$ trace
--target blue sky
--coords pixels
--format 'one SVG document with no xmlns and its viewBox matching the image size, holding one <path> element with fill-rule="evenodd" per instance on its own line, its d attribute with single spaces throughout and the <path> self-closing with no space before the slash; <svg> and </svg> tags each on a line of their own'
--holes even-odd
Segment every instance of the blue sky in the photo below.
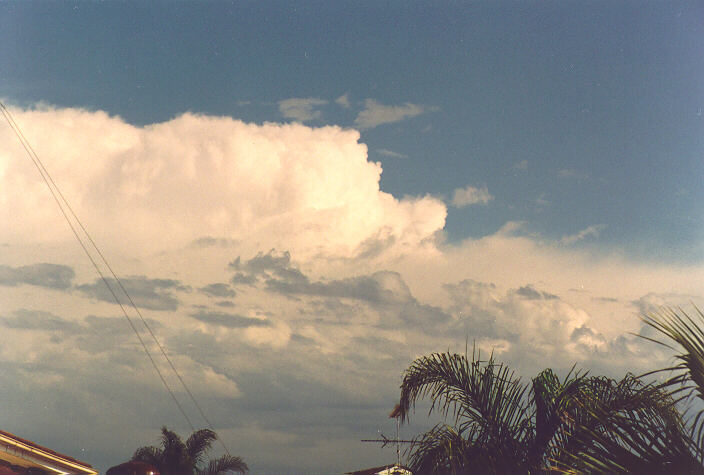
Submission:
<svg viewBox="0 0 704 475">
<path fill-rule="evenodd" d="M 226 326 L 252 353 L 263 344 L 280 351 L 300 351 L 296 371 L 274 358 L 262 367 L 295 386 L 311 377 L 333 393 L 345 390 L 321 355 L 335 355 L 360 374 L 365 367 L 344 343 L 326 347 L 335 337 L 376 344 L 366 330 L 389 323 L 389 304 L 340 290 L 363 278 L 390 290 L 418 320 L 401 336 L 410 349 L 389 356 L 389 364 L 365 380 L 377 382 L 399 373 L 419 353 L 449 348 L 451 330 L 422 340 L 424 319 L 471 318 L 456 328 L 478 328 L 468 337 L 505 347 L 506 358 L 518 363 L 539 344 L 494 327 L 520 325 L 529 320 L 525 289 L 541 289 L 560 302 L 541 302 L 540 316 L 592 331 L 601 357 L 569 344 L 581 331 L 554 342 L 555 355 L 615 372 L 646 363 L 635 352 L 614 367 L 608 355 L 623 343 L 618 335 L 637 329 L 637 314 L 658 304 L 698 301 L 704 293 L 698 282 L 704 266 L 704 116 L 704 7 L 701 2 L 574 1 L 422 2 L 4 2 L 0 4 L 0 94 L 52 170 L 73 195 L 79 210 L 142 294 L 177 352 L 188 353 L 184 332 L 196 332 L 202 344 L 185 366 L 210 368 L 239 388 L 242 408 L 264 382 L 237 367 L 237 354 L 218 359 L 204 350 L 224 319 L 262 318 L 268 323 L 248 327 L 245 336 Z M 1 237 L 0 264 L 9 276 L 0 281 L 7 302 L 0 312 L 6 327 L 31 339 L 36 326 L 18 327 L 19 315 L 70 320 L 74 328 L 92 328 L 87 315 L 114 316 L 114 308 L 86 291 L 93 279 L 63 233 L 45 230 L 47 217 L 12 190 L 33 190 L 31 169 L 20 186 L 12 173 L 24 174 L 21 151 L 8 144 L 4 151 L 4 217 L 13 223 Z M 365 422 L 384 415 L 385 405 L 359 397 L 325 413 L 317 436 L 282 426 L 277 434 L 262 433 L 267 410 L 254 409 L 248 427 L 228 426 L 233 431 L 278 439 L 283 447 L 315 447 L 324 455 L 316 468 L 298 460 L 300 471 L 359 468 L 335 465 L 334 454 L 349 441 L 317 445 L 352 407 L 372 405 Z M 290 252 L 290 263 L 269 269 L 272 277 L 294 269 L 306 276 L 309 287 L 240 287 L 227 264 L 240 255 L 242 262 Z M 75 275 L 59 290 L 29 275 L 45 263 L 68 267 Z M 335 309 L 356 329 L 329 335 L 319 316 Z M 196 303 L 197 290 L 216 283 L 228 287 L 221 300 Z M 96 465 L 120 461 L 107 440 L 94 443 Z M 286 462 L 267 462 L 251 447 L 252 466 L 277 473 Z M 159 297 L 173 303 L 181 318 L 170 325 Z M 360 449 L 349 456 L 375 464 L 380 452 Z M 67 300 L 56 310 L 49 307 L 52 291 Z M 247 157 L 278 158 L 260 169 Z M 27 421 L 4 421 L 20 432 Z M 351 439 L 364 437 L 366 428 L 356 427 Z M 304 323 L 295 312 L 319 315 Z M 361 318 L 360 307 L 379 320 Z M 36 302 L 31 292 L 50 292 Z M 397 381 L 383 392 L 392 398 Z M 315 342 L 316 355 L 301 342 Z M 211 263 L 195 272 L 193 262 Z M 162 242 L 157 231 L 170 229 Z"/>
</svg>

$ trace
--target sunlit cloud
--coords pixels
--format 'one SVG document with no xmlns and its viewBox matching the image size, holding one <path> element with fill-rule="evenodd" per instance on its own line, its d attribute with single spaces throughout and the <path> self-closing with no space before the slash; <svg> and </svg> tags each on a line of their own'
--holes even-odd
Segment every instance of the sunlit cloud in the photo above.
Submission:
<svg viewBox="0 0 704 475">
<path fill-rule="evenodd" d="M 464 188 L 459 188 L 454 190 L 452 201 L 452 205 L 458 208 L 462 208 L 470 205 L 479 204 L 486 204 L 495 198 L 490 194 L 486 185 L 479 188 L 478 187 L 468 186 Z"/>
<path fill-rule="evenodd" d="M 137 128 L 105 113 L 73 109 L 14 110 L 34 146 L 86 225 L 104 246 L 115 246 L 125 254 L 143 256 L 153 252 L 189 246 L 192 250 L 224 248 L 242 242 L 255 243 L 262 248 L 288 249 L 300 256 L 319 254 L 342 257 L 353 257 L 370 240 L 384 235 L 391 238 L 398 253 L 427 245 L 445 223 L 446 207 L 440 200 L 428 196 L 397 199 L 379 189 L 381 165 L 368 160 L 366 145 L 359 143 L 359 132 L 334 127 L 312 128 L 299 124 L 249 124 L 229 118 L 185 114 L 167 122 Z M 7 205 L 0 208 L 0 219 L 8 225 L 0 228 L 0 238 L 8 243 L 71 241 L 71 234 L 48 199 L 44 185 L 19 146 L 9 146 L 2 159 L 2 168 L 8 171 L 0 176 L 0 199 Z M 9 143 L 16 143 L 8 129 L 1 129 L 0 137 Z"/>
<path fill-rule="evenodd" d="M 335 99 L 335 103 L 342 107 L 348 110 L 351 106 L 348 93 L 346 93 Z"/>
<path fill-rule="evenodd" d="M 306 122 L 311 120 L 320 118 L 323 113 L 315 108 L 327 104 L 329 101 L 316 98 L 291 98 L 289 99 L 283 100 L 278 103 L 280 113 L 284 118 L 296 120 L 302 122 Z"/>
<path fill-rule="evenodd" d="M 384 124 L 399 122 L 437 109 L 416 104 L 408 103 L 399 106 L 393 105 L 384 105 L 372 99 L 365 99 L 365 108 L 360 112 L 355 120 L 355 125 L 361 129 L 369 129 Z"/>
<path fill-rule="evenodd" d="M 575 234 L 571 235 L 563 236 L 560 240 L 561 244 L 570 245 L 582 241 L 588 238 L 598 238 L 600 234 L 607 226 L 603 224 L 599 224 L 597 225 L 591 225 Z"/>
</svg>

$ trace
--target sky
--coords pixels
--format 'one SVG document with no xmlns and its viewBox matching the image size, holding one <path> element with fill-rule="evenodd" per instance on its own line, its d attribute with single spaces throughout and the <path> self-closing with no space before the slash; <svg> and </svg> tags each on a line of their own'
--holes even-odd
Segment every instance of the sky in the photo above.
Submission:
<svg viewBox="0 0 704 475">
<path fill-rule="evenodd" d="M 475 346 L 514 367 L 526 379 L 547 366 L 564 372 L 573 365 L 613 377 L 652 370 L 671 356 L 632 333 L 643 332 L 640 316 L 663 305 L 704 306 L 704 117 L 704 6 L 699 2 L 572 1 L 422 2 L 0 2 L 0 97 L 125 286 L 231 452 L 242 456 L 254 474 L 338 473 L 394 462 L 395 451 L 359 441 L 396 431 L 388 415 L 398 398 L 403 371 L 420 355 Z M 0 428 L 105 469 L 127 460 L 138 446 L 156 443 L 162 424 L 185 435 L 191 430 L 164 388 L 129 325 L 71 233 L 51 195 L 7 123 L 0 124 L 0 388 L 3 404 Z M 205 425 L 165 361 L 154 357 L 197 428 Z M 438 421 L 420 409 L 400 434 L 411 437 Z"/>
</svg>

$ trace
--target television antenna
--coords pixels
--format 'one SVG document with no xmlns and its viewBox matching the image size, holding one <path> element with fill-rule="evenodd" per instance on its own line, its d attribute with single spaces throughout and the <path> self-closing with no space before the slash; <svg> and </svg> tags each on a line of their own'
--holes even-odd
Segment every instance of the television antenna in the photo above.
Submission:
<svg viewBox="0 0 704 475">
<path fill-rule="evenodd" d="M 380 433 L 380 439 L 362 439 L 361 442 L 381 443 L 383 448 L 391 444 L 396 444 L 397 464 L 399 467 L 401 464 L 400 448 L 401 444 L 412 444 L 416 442 L 412 440 L 406 440 L 400 439 L 400 405 L 397 403 L 392 412 L 390 413 L 389 418 L 396 418 L 396 438 L 390 438 Z"/>
</svg>

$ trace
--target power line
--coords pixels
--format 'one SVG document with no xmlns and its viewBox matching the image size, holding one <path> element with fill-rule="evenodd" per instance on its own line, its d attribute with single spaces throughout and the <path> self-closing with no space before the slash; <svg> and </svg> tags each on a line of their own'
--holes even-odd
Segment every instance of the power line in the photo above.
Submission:
<svg viewBox="0 0 704 475">
<path fill-rule="evenodd" d="M 39 157 L 36 153 L 9 111 L 0 100 L 0 109 L 45 182 L 72 232 L 86 255 L 115 300 L 140 342 L 151 363 L 155 369 L 160 379 L 189 425 L 192 431 L 196 431 L 194 426 L 168 384 L 144 341 L 115 292 L 78 232 L 68 215 L 71 215 L 123 293 L 138 316 L 181 384 L 209 428 L 215 432 L 214 428 L 180 374 L 171 359 L 121 281 L 112 268 L 98 246 L 93 239 L 64 196 Z M 217 437 L 226 453 L 231 454 L 222 439 Z"/>
</svg>

